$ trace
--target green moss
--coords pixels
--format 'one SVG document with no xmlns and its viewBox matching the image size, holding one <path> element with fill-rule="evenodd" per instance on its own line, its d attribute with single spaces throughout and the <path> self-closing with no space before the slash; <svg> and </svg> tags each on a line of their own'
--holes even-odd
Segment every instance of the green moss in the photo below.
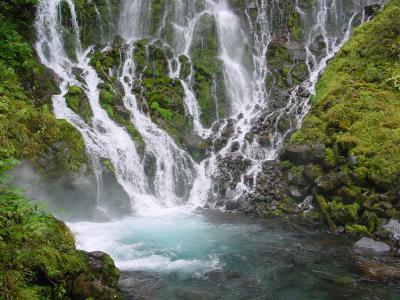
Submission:
<svg viewBox="0 0 400 300">
<path fill-rule="evenodd" d="M 376 213 L 366 210 L 363 214 L 361 218 L 361 223 L 367 227 L 369 232 L 373 232 L 377 229 L 379 222 L 378 218 L 376 214 Z"/>
<path fill-rule="evenodd" d="M 383 217 L 387 218 L 396 213 L 395 209 L 381 206 L 379 198 L 375 201 L 365 200 L 366 194 L 375 195 L 380 193 L 397 191 L 399 187 L 400 173 L 400 108 L 400 91 L 398 87 L 400 68 L 399 62 L 400 56 L 399 44 L 400 24 L 400 0 L 391 0 L 385 6 L 373 19 L 355 30 L 353 36 L 330 63 L 317 85 L 316 94 L 311 100 L 312 107 L 310 113 L 305 119 L 302 128 L 291 137 L 290 143 L 314 145 L 320 143 L 324 145 L 324 157 L 314 162 L 331 174 L 345 174 L 338 178 L 340 186 L 325 195 L 330 203 L 327 213 L 338 224 L 352 224 L 358 220 L 359 204 Z M 363 213 L 363 224 L 371 231 L 376 230 L 376 222 Z"/>
<path fill-rule="evenodd" d="M 316 201 L 321 212 L 324 218 L 328 224 L 331 230 L 335 230 L 336 228 L 336 226 L 332 219 L 331 215 L 329 212 L 329 207 L 328 203 L 325 198 L 321 195 L 316 195 Z"/>
<path fill-rule="evenodd" d="M 6 67 L 0 60 L 0 73 L 2 74 L 0 82 L 0 147 L 7 149 L 14 155 L 20 158 L 25 158 L 35 162 L 48 151 L 55 146 L 62 151 L 56 151 L 53 161 L 48 162 L 48 168 L 70 170 L 74 171 L 78 170 L 81 164 L 85 161 L 83 140 L 78 132 L 69 124 L 63 120 L 57 120 L 52 114 L 47 106 L 39 107 L 32 106 L 20 84 L 19 79 L 13 70 Z"/>
<path fill-rule="evenodd" d="M 89 101 L 85 94 L 83 90 L 77 86 L 70 86 L 68 92 L 65 97 L 67 105 L 72 110 L 77 114 L 81 116 L 85 122 L 89 123 L 93 115 L 92 112 L 89 102 Z"/>
<path fill-rule="evenodd" d="M 349 234 L 368 234 L 369 231 L 368 230 L 366 226 L 357 224 L 349 224 L 345 226 L 345 232 Z"/>
<path fill-rule="evenodd" d="M 306 122 L 314 120 L 312 129 L 305 127 L 292 139 L 297 142 L 301 141 L 312 142 L 317 138 L 322 137 L 327 145 L 336 145 L 342 155 L 348 155 L 349 151 L 356 156 L 364 157 L 359 166 L 368 169 L 368 178 L 379 186 L 390 188 L 398 183 L 400 171 L 399 147 L 400 135 L 399 127 L 400 119 L 396 112 L 400 107 L 398 100 L 400 96 L 399 90 L 390 84 L 392 76 L 399 70 L 397 51 L 392 52 L 397 42 L 400 23 L 396 16 L 400 11 L 399 1 L 391 1 L 377 17 L 356 30 L 352 39 L 346 44 L 338 55 L 329 66 L 318 84 L 311 115 L 306 118 Z"/>
<path fill-rule="evenodd" d="M 0 3 L 0 147 L 7 149 L 10 155 L 30 160 L 39 167 L 38 160 L 50 153 L 52 158 L 46 161 L 46 175 L 51 176 L 53 170 L 78 170 L 81 164 L 85 160 L 83 140 L 77 131 L 63 120 L 57 120 L 50 111 L 50 98 L 57 90 L 51 73 L 46 71 L 35 56 L 31 45 L 35 37 L 32 24 L 34 20 L 34 6 L 37 1 L 17 1 Z"/>
<path fill-rule="evenodd" d="M 217 33 L 217 29 L 214 17 L 209 15 L 203 15 L 198 24 L 195 36 L 198 38 L 194 40 L 191 47 L 191 52 L 194 74 L 194 79 L 193 88 L 201 110 L 200 119 L 204 126 L 209 126 L 218 118 L 222 118 L 229 113 L 230 109 L 228 101 L 229 100 L 225 93 L 224 79 L 222 62 L 218 59 L 219 51 Z"/>
<path fill-rule="evenodd" d="M 171 135 L 181 145 L 184 141 L 184 136 L 190 133 L 192 126 L 192 119 L 186 116 L 184 104 L 184 90 L 180 81 L 169 77 L 169 73 L 167 57 L 169 51 L 163 47 L 160 43 L 149 43 L 146 39 L 135 43 L 134 55 L 136 64 L 136 70 L 142 80 L 137 82 L 133 89 L 138 101 L 144 104 L 149 108 L 152 121 Z"/>
<path fill-rule="evenodd" d="M 104 159 L 102 162 L 103 164 L 107 169 L 108 170 L 113 174 L 115 174 L 115 170 L 113 165 L 109 159 Z"/>
</svg>

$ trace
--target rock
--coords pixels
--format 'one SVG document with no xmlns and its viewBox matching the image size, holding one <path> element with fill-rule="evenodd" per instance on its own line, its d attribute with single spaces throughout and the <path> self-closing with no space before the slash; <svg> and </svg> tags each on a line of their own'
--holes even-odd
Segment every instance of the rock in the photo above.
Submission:
<svg viewBox="0 0 400 300">
<path fill-rule="evenodd" d="M 239 150 L 240 146 L 240 143 L 238 141 L 234 141 L 236 142 L 232 143 L 231 148 L 231 152 L 235 152 Z"/>
<path fill-rule="evenodd" d="M 359 259 L 356 264 L 360 270 L 363 276 L 370 280 L 376 281 L 391 282 L 396 282 L 396 283 L 400 282 L 400 266 L 398 263 L 388 262 L 379 261 L 370 259 Z"/>
<path fill-rule="evenodd" d="M 385 243 L 376 241 L 370 238 L 363 237 L 363 238 L 356 242 L 354 246 L 354 249 L 356 253 L 375 256 L 379 256 L 388 255 L 390 252 L 390 246 Z"/>
<path fill-rule="evenodd" d="M 331 191 L 337 188 L 340 184 L 336 175 L 332 173 L 329 173 L 329 174 L 322 176 L 319 177 L 316 181 L 317 187 L 322 190 L 325 191 Z"/>
<path fill-rule="evenodd" d="M 358 160 L 356 156 L 352 154 L 350 154 L 348 158 L 348 164 L 350 168 L 353 168 L 354 167 L 358 164 Z"/>
<path fill-rule="evenodd" d="M 306 177 L 311 181 L 313 181 L 318 178 L 318 177 L 323 175 L 323 172 L 321 168 L 317 165 L 310 164 L 310 165 L 305 166 L 304 170 L 303 172 Z"/>
<path fill-rule="evenodd" d="M 365 210 L 361 218 L 361 223 L 367 227 L 370 232 L 374 232 L 377 227 L 378 223 L 378 219 L 377 215 L 373 212 L 366 210 Z"/>
<path fill-rule="evenodd" d="M 391 219 L 388 224 L 384 225 L 383 227 L 385 231 L 389 233 L 390 238 L 397 240 L 400 240 L 400 224 L 399 220 L 397 220 Z"/>
<path fill-rule="evenodd" d="M 380 10 L 382 6 L 378 4 L 374 4 L 370 5 L 364 6 L 364 10 L 365 14 L 368 18 L 375 16 L 376 13 Z"/>
<path fill-rule="evenodd" d="M 239 207 L 239 202 L 236 200 L 231 200 L 227 201 L 225 206 L 226 210 L 230 210 L 229 211 L 238 209 Z"/>
<path fill-rule="evenodd" d="M 281 154 L 281 160 L 288 160 L 296 164 L 306 164 L 312 162 L 314 157 L 313 152 L 313 151 L 310 145 L 305 145 L 302 144 L 298 145 L 289 145 L 284 148 Z"/>
<path fill-rule="evenodd" d="M 336 227 L 335 233 L 340 234 L 344 233 L 345 229 L 345 227 L 341 225 L 340 225 Z"/>
<path fill-rule="evenodd" d="M 82 273 L 73 281 L 72 294 L 76 300 L 84 300 L 89 298 L 94 299 L 104 300 L 111 299 L 122 299 L 117 291 L 117 290 L 108 286 L 97 278 L 92 278 L 87 273 Z"/>
<path fill-rule="evenodd" d="M 294 199 L 299 200 L 303 198 L 303 195 L 297 188 L 293 187 L 289 187 L 289 192 L 291 197 L 292 196 Z"/>
<path fill-rule="evenodd" d="M 359 204 L 355 203 L 351 204 L 343 205 L 343 203 L 336 201 L 334 201 L 329 204 L 329 211 L 331 216 L 335 222 L 336 224 L 345 225 L 350 223 L 351 224 L 357 221 L 358 217 Z"/>
</svg>

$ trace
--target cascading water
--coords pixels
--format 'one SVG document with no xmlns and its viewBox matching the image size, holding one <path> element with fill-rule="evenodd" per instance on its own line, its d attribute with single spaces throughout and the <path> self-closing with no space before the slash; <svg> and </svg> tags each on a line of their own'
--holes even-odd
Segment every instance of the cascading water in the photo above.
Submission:
<svg viewBox="0 0 400 300">
<path fill-rule="evenodd" d="M 179 203 L 188 196 L 192 186 L 201 183 L 203 189 L 210 189 L 213 176 L 218 178 L 220 160 L 231 155 L 233 146 L 237 154 L 250 161 L 249 166 L 242 173 L 241 184 L 244 175 L 256 178 L 264 161 L 275 159 L 286 137 L 301 125 L 301 121 L 309 109 L 308 94 L 314 92 L 317 79 L 329 61 L 348 38 L 354 25 L 366 20 L 363 7 L 372 1 L 357 1 L 327 0 L 319 1 L 312 7 L 298 0 L 293 5 L 301 35 L 294 38 L 293 32 L 283 34 L 279 32 L 287 13 L 277 1 L 260 0 L 244 6 L 242 15 L 237 15 L 226 0 L 210 1 L 169 1 L 159 4 L 136 0 L 126 0 L 121 3 L 119 20 L 110 29 L 119 28 L 113 35 L 120 34 L 126 41 L 127 46 L 121 55 L 125 58 L 117 71 L 124 94 L 124 105 L 131 113 L 131 120 L 144 140 L 147 156 L 156 160 L 154 175 L 150 178 L 146 178 L 144 161 L 137 152 L 135 145 L 125 130 L 112 121 L 99 103 L 98 85 L 102 80 L 90 64 L 92 49 L 82 50 L 80 31 L 73 1 L 41 1 L 36 25 L 38 33 L 37 50 L 44 64 L 55 71 L 62 81 L 60 95 L 54 97 L 54 109 L 57 116 L 68 120 L 78 128 L 84 137 L 88 153 L 94 159 L 105 158 L 110 160 L 115 168 L 118 181 L 124 188 L 134 202 L 148 203 L 149 194 L 153 202 L 168 204 Z M 194 133 L 205 139 L 217 140 L 223 138 L 227 141 L 221 147 L 212 147 L 210 157 L 199 166 L 162 130 L 152 122 L 151 118 L 139 106 L 132 90 L 135 83 L 140 82 L 141 74 L 136 74 L 134 54 L 135 42 L 148 38 L 149 44 L 155 44 L 159 41 L 172 53 L 167 56 L 169 77 L 180 81 L 184 92 L 185 113 L 192 118 Z M 214 59 L 221 64 L 222 72 L 220 81 L 213 73 L 211 92 L 208 99 L 215 112 L 214 120 L 220 123 L 219 130 L 213 132 L 202 123 L 202 113 L 199 95 L 196 91 L 198 68 L 194 62 L 198 57 L 198 47 L 204 48 L 205 38 L 201 28 L 205 23 L 214 23 L 217 46 Z M 304 60 L 309 76 L 300 83 L 290 86 L 279 93 L 288 95 L 278 105 L 274 91 L 277 79 L 268 57 L 272 45 L 279 40 L 294 53 L 294 60 Z M 91 124 L 87 124 L 67 107 L 64 97 L 72 84 L 84 88 L 94 115 Z M 65 30 L 73 30 L 76 61 L 68 56 L 63 37 Z M 71 12 L 72 29 L 63 28 L 59 7 L 66 2 Z M 231 122 L 219 120 L 221 103 L 216 91 L 222 83 L 226 100 L 224 118 L 231 117 Z M 95 10 L 99 23 L 104 18 L 111 18 L 110 2 L 106 1 L 107 15 L 102 17 L 95 5 Z M 241 195 L 249 189 L 242 184 L 236 191 L 236 197 Z M 80 68 L 84 75 L 80 80 L 74 73 L 74 68 Z M 198 195 L 191 191 L 191 199 L 199 204 Z M 103 41 L 107 29 L 100 24 Z M 195 182 L 196 172 L 209 178 L 200 178 Z M 156 22 L 153 18 L 154 10 L 160 11 Z M 260 137 L 259 128 L 264 130 L 262 138 L 253 138 L 254 134 Z M 283 121 L 288 123 L 285 129 L 280 128 Z M 231 132 L 228 138 L 224 137 L 226 130 Z M 182 70 L 186 67 L 188 71 L 184 75 Z M 182 57 L 188 59 L 185 66 Z M 208 181 L 208 187 L 203 186 Z"/>
<path fill-rule="evenodd" d="M 38 16 L 36 24 L 38 35 L 37 50 L 42 62 L 56 73 L 61 81 L 60 87 L 61 94 L 53 97 L 54 111 L 57 117 L 66 119 L 74 125 L 83 135 L 88 154 L 96 160 L 103 158 L 109 159 L 113 165 L 118 182 L 122 185 L 130 197 L 136 211 L 142 209 L 146 211 L 153 208 L 151 205 L 174 206 L 182 196 L 177 195 L 177 185 L 190 187 L 194 171 L 192 162 L 188 155 L 178 148 L 170 137 L 155 126 L 137 107 L 134 96 L 130 92 L 131 82 L 134 78 L 134 65 L 131 58 L 132 48 L 127 49 L 126 60 L 122 68 L 121 81 L 125 91 L 124 104 L 132 113 L 132 119 L 146 143 L 146 152 L 152 154 L 155 158 L 156 169 L 152 184 L 154 191 L 150 187 L 145 175 L 144 163 L 137 151 L 134 143 L 126 130 L 120 127 L 110 118 L 105 110 L 99 104 L 99 91 L 98 86 L 101 80 L 90 64 L 91 47 L 83 52 L 80 39 L 80 30 L 73 1 L 66 1 L 71 13 L 72 27 L 75 37 L 75 49 L 76 61 L 68 57 L 62 37 L 63 29 L 60 25 L 61 19 L 59 7 L 63 1 L 54 1 L 50 0 L 41 2 L 38 8 Z M 78 86 L 83 88 L 89 100 L 93 116 L 89 125 L 66 105 L 65 99 L 69 86 Z M 73 74 L 76 69 L 82 70 L 81 81 Z M 136 34 L 142 30 L 140 22 L 136 22 L 138 28 L 134 33 Z M 96 174 L 100 174 L 102 170 L 95 170 Z M 99 163 L 92 166 L 99 167 Z"/>
<path fill-rule="evenodd" d="M 206 223 L 192 210 L 214 197 L 239 198 L 255 189 L 257 176 L 262 173 L 264 161 L 276 159 L 283 142 L 301 123 L 309 108 L 309 95 L 314 92 L 317 80 L 327 63 L 349 37 L 352 27 L 366 20 L 363 7 L 381 1 L 353 0 L 317 0 L 312 8 L 309 1 L 292 0 L 290 14 L 279 0 L 236 1 L 220 0 L 176 0 L 156 1 L 124 0 L 119 3 L 119 16 L 116 23 L 101 24 L 99 41 L 83 42 L 82 29 L 73 0 L 41 0 L 38 8 L 36 26 L 38 37 L 36 48 L 41 61 L 59 77 L 61 94 L 53 96 L 54 114 L 74 125 L 82 135 L 99 184 L 98 205 L 111 200 L 102 198 L 102 183 L 103 159 L 109 159 L 119 183 L 130 197 L 135 215 L 101 225 L 90 223 L 76 223 L 69 226 L 83 237 L 85 249 L 109 251 L 123 270 L 137 270 L 188 271 L 198 275 L 241 259 L 234 250 L 228 259 L 221 254 L 225 246 L 210 251 L 217 237 L 207 235 L 217 227 Z M 121 94 L 121 111 L 127 112 L 129 125 L 118 122 L 101 102 L 103 85 L 109 85 Z M 92 111 L 92 116 L 89 121 L 69 108 L 66 98 L 73 85 L 83 90 Z M 114 41 L 121 37 L 117 51 L 118 65 L 104 71 L 97 66 L 94 58 L 115 48 Z M 221 235 L 227 234 L 232 250 L 237 246 L 231 234 L 232 230 L 241 236 L 253 236 L 260 227 L 248 226 L 244 232 L 238 227 L 226 225 Z M 112 16 L 113 0 L 105 0 L 106 14 L 99 9 L 101 1 L 96 1 L 95 12 L 99 23 Z M 174 108 L 182 114 L 189 128 L 179 128 L 182 132 L 167 126 L 176 115 L 170 113 Z M 68 7 L 71 27 L 64 24 L 61 5 Z M 206 143 L 203 156 L 188 151 Z M 275 55 L 283 49 L 290 54 L 276 60 Z M 286 29 L 288 23 L 295 23 L 297 28 Z M 165 88 L 159 93 L 152 93 L 157 89 Z"/>
<path fill-rule="evenodd" d="M 254 184 L 259 173 L 262 169 L 263 162 L 276 159 L 285 139 L 296 129 L 301 126 L 302 120 L 309 110 L 309 95 L 314 93 L 317 81 L 329 61 L 349 38 L 353 27 L 365 21 L 364 6 L 374 4 L 382 4 L 382 1 L 335 1 L 329 0 L 319 1 L 311 7 L 301 1 L 295 1 L 294 7 L 302 34 L 296 37 L 293 31 L 280 36 L 280 27 L 285 17 L 285 12 L 278 1 L 268 1 L 262 0 L 248 5 L 244 12 L 245 17 L 239 24 L 237 18 L 228 8 L 215 14 L 219 30 L 220 51 L 225 71 L 225 85 L 232 104 L 234 115 L 233 132 L 223 148 L 211 156 L 208 169 L 212 177 L 221 177 L 221 168 L 216 166 L 225 158 L 235 159 L 239 155 L 248 162 L 248 166 L 242 170 L 242 175 L 230 197 L 238 198 L 251 191 L 255 185 L 244 185 L 244 177 L 253 177 Z M 274 86 L 276 82 L 273 68 L 268 60 L 268 52 L 274 43 L 280 43 L 293 52 L 293 63 L 304 61 L 309 76 L 300 83 L 290 86 L 280 92 L 286 98 L 277 103 L 278 96 L 274 95 Z M 245 47 L 252 49 L 251 66 L 245 65 L 242 52 Z M 254 134 L 261 134 L 267 135 L 267 143 L 263 143 L 250 137 Z M 256 18 L 249 16 L 254 9 L 258 12 Z M 285 120 L 288 124 L 283 129 L 279 127 Z M 267 82 L 269 78 L 273 81 L 272 86 L 268 86 Z M 244 30 L 246 37 L 253 37 L 248 42 L 243 35 Z M 223 7 L 227 7 L 225 2 L 221 1 Z M 253 71 L 249 79 L 249 69 Z M 222 193 L 217 193 L 216 197 L 220 197 Z M 234 151 L 240 152 L 231 156 Z M 231 174 L 228 178 L 233 179 Z M 243 24 L 247 25 L 245 30 Z M 232 150 L 233 145 L 236 150 Z"/>
</svg>

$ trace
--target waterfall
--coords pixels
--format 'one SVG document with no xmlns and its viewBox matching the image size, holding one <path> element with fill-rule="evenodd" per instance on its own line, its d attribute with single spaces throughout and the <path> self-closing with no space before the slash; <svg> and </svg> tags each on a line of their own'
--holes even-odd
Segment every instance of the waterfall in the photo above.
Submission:
<svg viewBox="0 0 400 300">
<path fill-rule="evenodd" d="M 113 38 L 119 34 L 124 41 L 120 51 L 121 61 L 119 66 L 110 72 L 117 80 L 113 83 L 121 87 L 123 106 L 129 113 L 129 119 L 144 142 L 143 154 L 139 152 L 137 143 L 125 127 L 113 120 L 100 103 L 100 86 L 105 82 L 90 61 L 99 45 L 84 46 L 81 35 L 82 28 L 73 0 L 41 0 L 38 6 L 36 25 L 37 37 L 36 50 L 43 64 L 52 70 L 60 79 L 60 94 L 52 97 L 56 118 L 65 119 L 77 128 L 83 137 L 98 183 L 98 204 L 102 206 L 101 188 L 102 160 L 107 158 L 112 164 L 117 180 L 130 197 L 133 209 L 138 213 L 146 213 L 182 204 L 203 205 L 214 189 L 215 178 L 221 176 L 220 162 L 240 157 L 247 165 L 238 179 L 233 197 L 238 197 L 254 188 L 246 184 L 245 177 L 257 177 L 263 162 L 276 159 L 285 139 L 299 126 L 310 108 L 309 95 L 315 92 L 316 82 L 329 61 L 349 37 L 354 26 L 365 21 L 364 6 L 383 1 L 351 0 L 318 0 L 312 8 L 303 1 L 293 0 L 291 16 L 298 24 L 298 37 L 294 29 L 289 33 L 280 32 L 288 17 L 279 0 L 265 0 L 249 1 L 237 9 L 228 0 L 171 0 L 161 1 L 124 0 L 120 3 L 118 21 L 107 29 L 100 24 L 101 47 L 111 47 Z M 185 115 L 192 120 L 192 135 L 212 144 L 207 157 L 200 162 L 195 162 L 186 149 L 153 120 L 134 91 L 135 86 L 142 85 L 143 72 L 151 65 L 147 60 L 144 70 L 138 70 L 135 52 L 139 41 L 145 41 L 146 52 L 150 46 L 163 50 L 167 61 L 168 77 L 182 86 Z M 293 61 L 287 62 L 289 73 L 303 62 L 308 76 L 295 84 L 288 74 L 286 88 L 278 87 L 278 79 L 268 52 L 277 45 L 286 47 L 293 55 Z M 65 100 L 71 85 L 80 87 L 88 99 L 93 116 L 89 122 L 70 109 Z M 110 18 L 112 1 L 106 0 L 106 15 L 102 15 L 98 8 L 94 7 L 99 24 Z M 63 26 L 61 5 L 67 6 L 70 13 L 71 27 Z M 199 83 L 199 74 L 202 67 L 209 73 L 209 85 Z M 202 105 L 211 107 L 213 114 L 203 115 Z M 201 99 L 199 94 L 209 89 L 210 93 Z M 65 35 L 72 33 L 73 41 L 65 39 Z"/>
<path fill-rule="evenodd" d="M 156 158 L 156 172 L 153 184 L 155 190 L 153 194 L 146 179 L 143 159 L 139 155 L 134 142 L 126 130 L 111 120 L 107 113 L 99 104 L 99 91 L 98 86 L 101 81 L 96 72 L 89 63 L 92 47 L 83 52 L 80 39 L 80 31 L 73 1 L 71 0 L 66 1 L 70 10 L 76 46 L 76 61 L 69 58 L 65 51 L 60 23 L 59 5 L 62 1 L 47 0 L 39 2 L 38 13 L 36 25 L 38 36 L 36 47 L 39 56 L 44 64 L 55 72 L 61 80 L 60 87 L 61 93 L 53 97 L 54 114 L 59 118 L 66 119 L 78 129 L 84 138 L 87 153 L 94 159 L 105 158 L 111 161 L 118 181 L 130 197 L 135 211 L 157 209 L 154 207 L 175 205 L 181 197 L 175 192 L 178 178 L 182 178 L 179 184 L 190 186 L 190 181 L 194 173 L 192 162 L 188 156 L 179 149 L 168 135 L 160 130 L 144 115 L 137 109 L 134 96 L 130 92 L 130 81 L 125 82 L 124 77 L 134 80 L 134 67 L 131 57 L 132 47 L 126 52 L 127 58 L 124 64 L 121 79 L 125 92 L 124 103 L 132 113 L 132 119 L 146 141 L 146 151 L 153 154 Z M 69 86 L 81 86 L 89 100 L 93 116 L 89 125 L 83 119 L 68 108 L 65 99 Z M 74 74 L 74 69 L 82 70 L 83 79 L 79 80 Z M 101 173 L 100 164 L 93 164 L 96 174 Z M 97 183 L 101 185 L 101 179 Z"/>
</svg>

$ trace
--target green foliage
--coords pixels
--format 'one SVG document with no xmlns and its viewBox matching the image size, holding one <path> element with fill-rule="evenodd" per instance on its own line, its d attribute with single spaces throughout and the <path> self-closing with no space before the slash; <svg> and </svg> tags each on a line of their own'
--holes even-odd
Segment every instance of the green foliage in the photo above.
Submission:
<svg viewBox="0 0 400 300">
<path fill-rule="evenodd" d="M 332 220 L 337 224 L 346 225 L 346 232 L 352 233 L 373 232 L 377 226 L 377 218 L 389 218 L 400 213 L 393 206 L 397 201 L 394 193 L 399 190 L 400 170 L 400 66 L 399 62 L 400 8 L 400 0 L 391 0 L 386 4 L 385 8 L 370 21 L 356 29 L 352 37 L 330 63 L 317 85 L 316 95 L 312 99 L 312 108 L 299 131 L 293 135 L 289 143 L 314 145 L 322 143 L 324 150 L 324 158 L 316 162 L 329 174 L 325 178 L 329 177 L 339 187 L 328 192 L 318 185 L 318 180 L 314 182 L 317 199 L 321 198 L 320 193 L 326 197 L 326 201 L 320 207 L 326 220 L 332 225 Z M 381 200 L 377 194 L 387 193 L 387 200 Z M 357 224 L 361 221 L 364 226 Z"/>
<path fill-rule="evenodd" d="M 117 287 L 119 272 L 111 258 L 106 255 L 102 256 L 102 269 L 91 270 L 90 259 L 86 253 L 75 248 L 74 236 L 65 224 L 44 211 L 39 205 L 30 203 L 19 191 L 9 184 L 9 178 L 4 173 L 14 167 L 16 161 L 10 157 L 10 152 L 0 148 L 0 293 L 3 299 L 19 299 L 23 300 L 48 299 L 71 299 L 74 294 L 74 281 L 80 276 L 85 275 L 90 280 L 101 279 L 106 286 L 103 291 L 99 287 L 96 293 L 108 293 L 112 290 L 108 287 Z M 112 299 L 119 299 L 114 290 Z M 111 297 L 103 297 L 100 299 L 111 299 Z"/>
<path fill-rule="evenodd" d="M 78 170 L 80 165 L 84 160 L 84 146 L 81 137 L 72 126 L 61 120 L 57 120 L 50 111 L 49 107 L 50 97 L 55 91 L 52 75 L 41 66 L 34 54 L 31 44 L 33 37 L 32 24 L 34 17 L 34 5 L 37 1 L 24 0 L 2 2 L 0 12 L 0 147 L 7 149 L 10 155 L 36 162 L 48 153 L 53 152 L 54 161 L 47 161 L 48 166 L 47 170 Z"/>
<path fill-rule="evenodd" d="M 77 86 L 70 86 L 67 94 L 65 97 L 67 105 L 70 108 L 77 114 L 81 116 L 86 123 L 90 122 L 92 115 L 93 115 L 91 109 L 88 98 L 86 96 L 83 90 Z"/>
<path fill-rule="evenodd" d="M 68 281 L 74 275 L 87 270 L 87 262 L 83 260 L 81 252 L 75 249 L 74 238 L 72 234 L 64 224 L 35 206 L 29 204 L 17 190 L 8 184 L 8 178 L 3 174 L 15 165 L 16 161 L 9 158 L 10 154 L 5 150 L 0 150 L 0 294 L 7 299 L 57 299 L 61 297 Z"/>
<path fill-rule="evenodd" d="M 53 162 L 47 162 L 55 164 L 54 168 L 74 171 L 79 169 L 80 165 L 84 160 L 84 145 L 81 137 L 77 131 L 65 121 L 56 119 L 51 112 L 47 105 L 40 107 L 36 107 L 30 104 L 24 90 L 21 86 L 19 79 L 12 68 L 7 67 L 0 60 L 0 147 L 7 149 L 11 153 L 19 158 L 24 158 L 29 159 L 34 162 L 47 153 L 52 146 L 56 145 L 64 150 L 56 153 Z"/>
<path fill-rule="evenodd" d="M 329 66 L 319 82 L 311 113 L 305 120 L 303 128 L 292 137 L 292 143 L 313 143 L 318 140 L 323 142 L 332 153 L 337 149 L 342 157 L 346 157 L 351 154 L 357 156 L 359 164 L 357 168 L 362 168 L 368 179 L 383 188 L 389 188 L 397 185 L 400 174 L 400 117 L 398 113 L 400 109 L 400 95 L 399 82 L 400 66 L 398 62 L 399 58 L 396 48 L 400 31 L 400 4 L 399 0 L 389 1 L 383 12 L 379 14 L 376 18 L 355 30 L 354 36 L 343 48 Z"/>
</svg>

